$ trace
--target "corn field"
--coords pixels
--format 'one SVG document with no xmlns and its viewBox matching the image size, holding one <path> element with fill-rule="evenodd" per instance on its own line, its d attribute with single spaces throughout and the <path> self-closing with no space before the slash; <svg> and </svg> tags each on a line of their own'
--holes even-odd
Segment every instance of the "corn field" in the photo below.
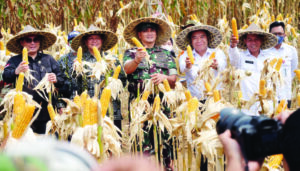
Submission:
<svg viewBox="0 0 300 171">
<path fill-rule="evenodd" d="M 276 16 L 280 14 L 284 16 L 292 17 L 292 22 L 298 29 L 300 26 L 300 4 L 299 0 L 276 0 L 258 1 L 252 0 L 248 1 L 242 0 L 222 0 L 218 1 L 214 0 L 162 0 L 159 6 L 155 0 L 122 0 L 124 5 L 131 3 L 130 8 L 126 9 L 122 15 L 122 17 L 127 24 L 130 20 L 151 15 L 159 8 L 166 16 L 169 15 L 174 19 L 174 23 L 178 25 L 183 25 L 189 18 L 190 14 L 196 14 L 201 22 L 210 25 L 216 25 L 219 19 L 224 17 L 228 20 L 235 16 L 237 19 L 238 27 L 248 24 L 250 16 L 256 14 L 258 10 L 263 10 L 265 2 L 269 3 L 267 7 L 270 14 Z M 120 1 L 100 0 L 99 1 L 93 0 L 89 1 L 71 0 L 1 0 L 0 5 L 0 10 L 1 16 L 0 25 L 5 29 L 10 28 L 12 33 L 15 33 L 19 31 L 22 25 L 30 24 L 37 28 L 43 28 L 47 22 L 47 24 L 51 23 L 55 25 L 61 25 L 62 29 L 67 32 L 71 31 L 74 25 L 73 20 L 76 19 L 82 22 L 87 26 L 94 22 L 98 15 L 98 11 L 102 12 L 103 17 L 108 23 L 107 27 L 116 32 L 118 23 L 123 22 L 117 15 L 117 11 L 121 8 L 119 2 Z"/>
</svg>

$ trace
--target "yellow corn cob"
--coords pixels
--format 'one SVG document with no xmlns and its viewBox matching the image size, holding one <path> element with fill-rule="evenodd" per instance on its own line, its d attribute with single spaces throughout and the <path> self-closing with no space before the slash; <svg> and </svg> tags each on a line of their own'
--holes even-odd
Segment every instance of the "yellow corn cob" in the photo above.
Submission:
<svg viewBox="0 0 300 171">
<path fill-rule="evenodd" d="M 272 68 L 277 61 L 277 58 L 272 59 L 270 62 L 270 66 L 271 64 Z"/>
<path fill-rule="evenodd" d="M 124 6 L 122 2 L 123 1 L 119 1 L 120 7 L 123 8 L 124 8 Z"/>
<path fill-rule="evenodd" d="M 293 26 L 291 29 L 290 29 L 293 36 L 296 37 L 297 37 L 296 31 L 295 30 Z"/>
<path fill-rule="evenodd" d="M 172 38 L 175 38 L 176 32 L 177 31 L 172 31 Z"/>
<path fill-rule="evenodd" d="M 7 34 L 10 34 L 11 33 L 11 29 L 9 27 L 7 30 Z"/>
<path fill-rule="evenodd" d="M 200 22 L 199 21 L 196 15 L 194 14 L 193 13 L 193 17 L 196 22 Z"/>
<path fill-rule="evenodd" d="M 297 94 L 297 98 L 298 108 L 300 105 L 300 93 Z"/>
<path fill-rule="evenodd" d="M 172 23 L 173 23 L 172 17 L 169 15 L 168 16 L 168 21 Z"/>
<path fill-rule="evenodd" d="M 49 115 L 52 121 L 54 121 L 54 119 L 56 115 L 56 114 L 54 110 L 53 106 L 50 102 L 47 107 Z"/>
<path fill-rule="evenodd" d="M 6 56 L 10 55 L 11 52 L 7 49 L 6 50 Z"/>
<path fill-rule="evenodd" d="M 3 34 L 7 33 L 6 32 L 3 27 L 1 29 L 1 33 Z"/>
<path fill-rule="evenodd" d="M 220 95 L 218 90 L 214 90 L 213 92 L 214 102 L 218 102 L 220 99 Z"/>
<path fill-rule="evenodd" d="M 98 122 L 98 118 L 97 111 L 98 113 L 97 99 L 93 99 L 90 104 L 90 125 L 97 124 Z"/>
<path fill-rule="evenodd" d="M 58 36 L 61 36 L 62 33 L 61 30 L 58 30 Z"/>
<path fill-rule="evenodd" d="M 147 100 L 150 93 L 150 91 L 146 90 L 145 90 L 142 97 L 142 100 Z"/>
<path fill-rule="evenodd" d="M 84 106 L 83 107 L 83 126 L 85 126 L 90 124 L 90 106 L 91 100 L 89 97 L 86 101 Z"/>
<path fill-rule="evenodd" d="M 74 18 L 74 27 L 78 26 L 77 25 L 77 20 L 78 19 Z"/>
<path fill-rule="evenodd" d="M 211 91 L 211 87 L 210 83 L 206 82 L 205 83 L 205 87 L 208 93 L 209 92 Z"/>
<path fill-rule="evenodd" d="M 284 110 L 286 102 L 285 100 L 281 100 L 277 107 L 276 114 L 277 112 L 277 114 L 282 112 Z"/>
<path fill-rule="evenodd" d="M 169 83 L 167 79 L 166 78 L 163 82 L 165 90 L 168 92 L 171 90 Z"/>
<path fill-rule="evenodd" d="M 121 71 L 121 66 L 120 65 L 118 66 L 117 67 L 114 72 L 113 77 L 114 79 L 118 79 L 120 71 Z"/>
<path fill-rule="evenodd" d="M 275 67 L 276 70 L 279 71 L 281 67 L 283 60 L 282 58 L 279 58 L 277 63 Z"/>
<path fill-rule="evenodd" d="M 291 14 L 287 13 L 286 18 L 289 18 L 289 15 Z"/>
<path fill-rule="evenodd" d="M 101 95 L 100 101 L 101 105 L 101 109 L 102 117 L 105 117 L 107 110 L 109 106 L 111 95 L 111 90 L 107 88 L 104 88 L 104 89 Z"/>
<path fill-rule="evenodd" d="M 22 117 L 19 117 L 17 121 L 17 118 L 15 122 L 15 127 L 13 128 L 12 137 L 17 139 L 21 138 L 28 125 L 30 122 L 34 112 L 35 108 L 35 106 L 33 105 L 26 105 L 25 108 L 22 113 Z"/>
<path fill-rule="evenodd" d="M 190 60 L 191 64 L 194 64 L 194 58 L 192 50 L 190 45 L 188 45 L 187 48 L 187 53 Z"/>
<path fill-rule="evenodd" d="M 256 11 L 256 16 L 259 16 L 261 9 L 258 9 L 257 13 Z"/>
<path fill-rule="evenodd" d="M 248 25 L 246 23 L 242 28 L 242 30 L 244 30 L 248 28 Z"/>
<path fill-rule="evenodd" d="M 3 41 L 0 41 L 0 50 L 4 50 L 4 45 Z"/>
<path fill-rule="evenodd" d="M 60 51 L 59 53 L 62 55 L 63 53 L 64 55 L 65 48 L 64 46 Z"/>
<path fill-rule="evenodd" d="M 261 96 L 265 96 L 266 95 L 265 82 L 266 84 L 265 80 L 260 80 L 259 89 L 259 93 Z"/>
<path fill-rule="evenodd" d="M 66 43 L 68 43 L 68 39 L 66 35 L 63 36 L 63 37 Z"/>
<path fill-rule="evenodd" d="M 289 19 L 287 23 L 290 24 L 291 24 L 292 20 L 292 17 L 289 17 Z"/>
<path fill-rule="evenodd" d="M 198 109 L 199 103 L 198 99 L 195 97 L 194 97 L 188 101 L 188 113 L 190 113 L 196 111 Z"/>
<path fill-rule="evenodd" d="M 275 18 L 274 13 L 271 17 L 271 21 L 274 22 L 275 20 Z"/>
<path fill-rule="evenodd" d="M 239 39 L 237 25 L 236 20 L 233 16 L 232 21 L 232 29 L 233 35 L 237 38 L 235 39 Z"/>
<path fill-rule="evenodd" d="M 17 80 L 16 86 L 16 90 L 17 92 L 22 91 L 24 79 L 24 73 L 22 72 L 18 74 L 20 75 L 19 76 Z"/>
<path fill-rule="evenodd" d="M 121 64 L 123 63 L 123 54 L 119 54 L 118 58 Z"/>
<path fill-rule="evenodd" d="M 209 58 L 210 60 L 215 58 L 216 52 L 213 52 L 210 56 Z"/>
<path fill-rule="evenodd" d="M 99 50 L 95 47 L 93 47 L 93 52 L 96 59 L 98 63 L 99 61 L 100 63 L 101 57 Z"/>
<path fill-rule="evenodd" d="M 238 91 L 238 98 L 241 99 L 242 97 L 242 92 L 240 91 Z"/>
<path fill-rule="evenodd" d="M 145 47 L 144 47 L 136 37 L 135 37 L 131 38 L 131 39 L 136 46 L 136 47 L 141 48 L 143 48 L 144 51 L 146 51 Z"/>
<path fill-rule="evenodd" d="M 188 101 L 192 98 L 191 94 L 189 90 L 186 90 L 185 93 L 186 101 Z"/>
<path fill-rule="evenodd" d="M 84 107 L 87 99 L 88 97 L 87 90 L 85 90 L 81 95 L 81 106 Z"/>
<path fill-rule="evenodd" d="M 154 100 L 153 107 L 155 112 L 159 112 L 160 108 L 160 100 L 161 102 L 159 95 L 157 94 Z"/>
<path fill-rule="evenodd" d="M 276 154 L 278 155 L 274 155 L 270 156 L 270 158 L 268 162 L 268 166 L 273 169 L 277 169 L 280 165 L 283 159 L 283 155 L 281 154 Z"/>
<path fill-rule="evenodd" d="M 22 94 L 19 92 L 18 91 L 14 97 L 13 113 L 17 115 L 20 115 L 24 109 L 25 105 L 25 99 L 24 99 Z"/>
<path fill-rule="evenodd" d="M 77 60 L 81 65 L 82 61 L 82 48 L 80 45 L 77 52 Z"/>
<path fill-rule="evenodd" d="M 278 15 L 277 16 L 276 20 L 279 21 L 283 21 L 283 17 L 281 13 Z"/>
<path fill-rule="evenodd" d="M 73 100 L 76 105 L 80 108 L 81 106 L 81 100 L 79 95 L 76 95 Z"/>
<path fill-rule="evenodd" d="M 21 24 L 21 30 L 25 29 L 24 28 L 23 24 L 22 26 Z"/>
<path fill-rule="evenodd" d="M 300 81 L 300 69 L 296 69 L 298 70 L 294 70 L 294 71 L 296 75 L 298 80 Z"/>
<path fill-rule="evenodd" d="M 101 18 L 102 18 L 102 14 L 100 10 L 98 13 L 98 17 Z"/>
</svg>

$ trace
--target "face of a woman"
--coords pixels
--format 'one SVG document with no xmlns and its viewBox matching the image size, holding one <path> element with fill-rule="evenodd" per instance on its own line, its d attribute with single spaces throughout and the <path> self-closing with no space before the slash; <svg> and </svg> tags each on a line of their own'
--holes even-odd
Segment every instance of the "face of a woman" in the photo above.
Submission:
<svg viewBox="0 0 300 171">
<path fill-rule="evenodd" d="M 89 50 L 92 50 L 94 46 L 95 47 L 98 49 L 101 49 L 102 43 L 103 41 L 100 35 L 89 35 L 86 40 L 85 42 L 87 47 L 88 47 Z"/>
</svg>

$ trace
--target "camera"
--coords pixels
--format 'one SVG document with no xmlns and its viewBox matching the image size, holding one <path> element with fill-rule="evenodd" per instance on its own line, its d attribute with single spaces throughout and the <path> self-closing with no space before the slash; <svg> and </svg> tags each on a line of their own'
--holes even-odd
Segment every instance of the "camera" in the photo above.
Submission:
<svg viewBox="0 0 300 171">
<path fill-rule="evenodd" d="M 239 144 L 242 152 L 245 158 L 249 160 L 254 160 L 265 157 L 269 155 L 277 154 L 282 153 L 282 148 L 281 141 L 283 136 L 282 125 L 279 121 L 263 116 L 250 116 L 245 114 L 237 109 L 230 108 L 226 108 L 220 111 L 220 118 L 216 125 L 217 133 L 221 134 L 228 129 L 231 131 L 232 138 L 236 140 Z"/>
</svg>

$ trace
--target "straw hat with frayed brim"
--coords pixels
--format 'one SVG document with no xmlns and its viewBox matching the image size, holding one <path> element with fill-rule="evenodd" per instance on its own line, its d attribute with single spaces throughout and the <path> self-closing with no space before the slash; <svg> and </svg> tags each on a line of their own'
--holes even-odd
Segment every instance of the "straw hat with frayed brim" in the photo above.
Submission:
<svg viewBox="0 0 300 171">
<path fill-rule="evenodd" d="M 178 47 L 182 50 L 186 50 L 188 44 L 189 46 L 190 42 L 190 41 L 188 36 L 191 32 L 204 30 L 208 32 L 209 32 L 208 43 L 208 47 L 211 48 L 215 48 L 220 44 L 222 40 L 222 36 L 219 30 L 215 27 L 207 25 L 202 25 L 198 24 L 198 25 L 191 26 L 186 28 L 180 32 L 178 36 L 176 38 L 176 43 Z"/>
<path fill-rule="evenodd" d="M 23 30 L 18 33 L 8 41 L 7 45 L 6 45 L 8 50 L 14 53 L 18 54 L 22 53 L 23 48 L 20 43 L 19 41 L 23 38 L 32 35 L 37 35 L 41 37 L 42 39 L 40 45 L 40 49 L 38 50 L 43 50 L 48 48 L 52 46 L 56 41 L 57 37 L 52 33 L 49 32 L 36 29 L 29 25 L 26 25 Z"/>
<path fill-rule="evenodd" d="M 84 51 L 87 51 L 88 49 L 84 40 L 85 37 L 91 35 L 100 35 L 102 39 L 102 43 L 101 50 L 104 51 L 108 50 L 115 46 L 115 45 L 118 41 L 118 38 L 116 34 L 108 30 L 103 30 L 93 25 L 91 25 L 86 32 L 80 34 L 73 39 L 71 45 L 72 49 L 76 50 L 81 46 Z"/>
<path fill-rule="evenodd" d="M 245 40 L 247 34 L 252 34 L 259 35 L 263 36 L 263 41 L 261 47 L 261 49 L 267 49 L 272 47 L 276 45 L 278 40 L 277 41 L 277 37 L 274 35 L 266 32 L 262 30 L 254 23 L 252 23 L 248 28 L 244 30 L 239 32 L 239 39 L 240 39 L 238 44 L 238 48 L 243 49 L 247 49 L 247 47 L 244 41 L 244 38 Z"/>
<path fill-rule="evenodd" d="M 140 18 L 136 20 L 133 21 L 126 26 L 123 33 L 123 36 L 126 41 L 127 42 L 132 45 L 135 46 L 135 45 L 131 39 L 134 37 L 138 38 L 137 27 L 139 24 L 144 23 L 153 23 L 158 25 L 157 36 L 155 44 L 158 45 L 158 46 L 163 44 L 168 41 L 171 37 L 171 29 L 167 22 L 161 19 L 153 17 L 143 17 L 145 18 Z"/>
</svg>

